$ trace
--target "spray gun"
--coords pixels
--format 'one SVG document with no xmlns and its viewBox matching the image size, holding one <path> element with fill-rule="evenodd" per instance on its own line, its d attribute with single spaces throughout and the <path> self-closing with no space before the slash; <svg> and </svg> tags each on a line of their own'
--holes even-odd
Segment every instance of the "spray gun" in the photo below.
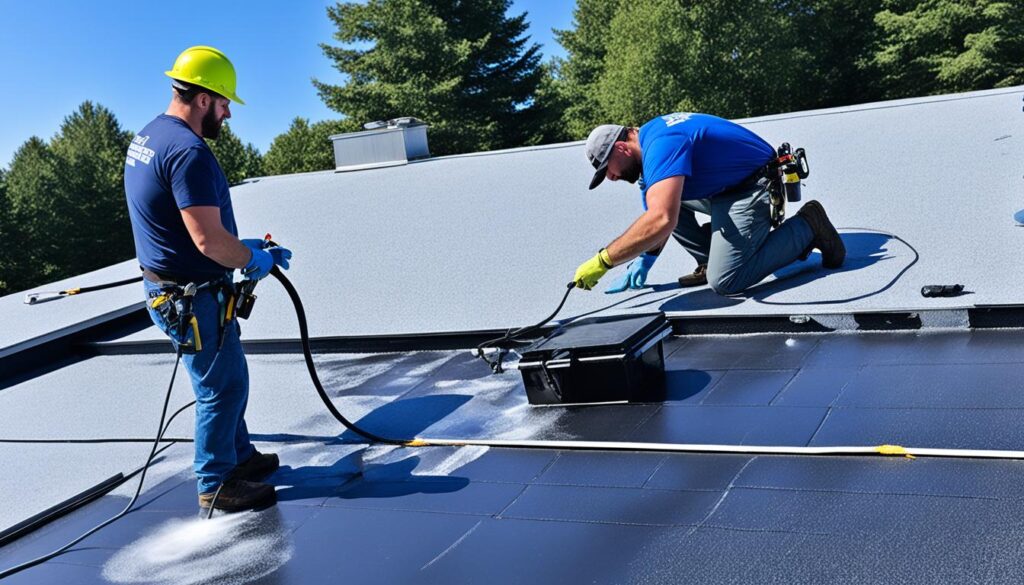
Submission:
<svg viewBox="0 0 1024 585">
<path fill-rule="evenodd" d="M 777 158 L 770 162 L 770 166 L 777 176 L 772 182 L 772 188 L 770 192 L 770 215 L 773 228 L 777 227 L 785 220 L 785 202 L 799 202 L 801 198 L 801 180 L 809 177 L 809 169 L 805 151 L 802 147 L 793 151 L 789 143 L 784 143 L 776 149 Z"/>
<path fill-rule="evenodd" d="M 783 143 L 777 150 L 778 155 L 777 162 L 785 196 L 787 201 L 793 203 L 801 201 L 801 190 L 800 181 L 809 177 L 809 167 L 804 148 L 798 148 L 794 153 L 789 143 Z"/>
<path fill-rule="evenodd" d="M 258 280 L 250 278 L 246 278 L 236 285 L 235 297 L 236 297 L 234 314 L 235 318 L 246 319 L 250 316 L 257 297 L 253 293 Z M 264 238 L 263 248 L 279 246 L 272 239 L 271 234 L 267 233 Z"/>
</svg>

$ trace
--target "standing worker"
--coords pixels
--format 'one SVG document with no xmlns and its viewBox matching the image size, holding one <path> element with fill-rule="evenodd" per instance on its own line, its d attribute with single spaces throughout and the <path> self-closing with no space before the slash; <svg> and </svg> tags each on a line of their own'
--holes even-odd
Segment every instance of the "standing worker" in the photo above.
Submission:
<svg viewBox="0 0 1024 585">
<path fill-rule="evenodd" d="M 772 230 L 769 198 L 772 178 L 769 163 L 777 157 L 775 149 L 754 133 L 733 122 L 707 114 L 677 113 L 654 118 L 638 129 L 606 124 L 592 130 L 586 144 L 586 155 L 596 170 L 589 188 L 593 189 L 605 179 L 639 182 L 645 212 L 618 238 L 578 268 L 573 279 L 578 287 L 590 290 L 610 268 L 634 259 L 622 281 L 609 289 L 610 293 L 643 286 L 648 272 L 670 236 L 674 237 L 697 261 L 695 273 L 679 278 L 682 287 L 708 284 L 715 292 L 725 295 L 739 293 L 785 265 L 808 255 L 813 248 L 820 249 L 824 268 L 840 268 L 845 258 L 845 245 L 819 202 L 810 200 L 791 218 Z M 694 212 L 710 215 L 710 224 L 699 225 Z"/>
<path fill-rule="evenodd" d="M 198 478 L 199 507 L 235 511 L 271 505 L 276 501 L 274 486 L 259 482 L 279 467 L 278 455 L 259 453 L 250 442 L 244 418 L 248 395 L 248 372 L 237 320 L 233 319 L 233 269 L 242 268 L 244 277 L 257 280 L 266 276 L 275 264 L 287 269 L 291 251 L 278 247 L 267 248 L 264 239 L 238 240 L 227 178 L 205 139 L 217 139 L 224 120 L 230 117 L 229 102 L 245 103 L 236 95 L 236 71 L 226 55 L 211 47 L 195 46 L 182 52 L 166 75 L 172 79 L 172 99 L 165 113 L 155 118 L 135 136 L 127 153 L 124 182 L 137 256 L 143 271 L 145 292 L 151 318 L 180 350 L 195 393 L 195 472 Z M 184 311 L 175 310 L 173 298 L 189 300 L 195 320 L 188 323 L 174 322 Z M 190 296 L 189 282 L 199 289 Z"/>
</svg>

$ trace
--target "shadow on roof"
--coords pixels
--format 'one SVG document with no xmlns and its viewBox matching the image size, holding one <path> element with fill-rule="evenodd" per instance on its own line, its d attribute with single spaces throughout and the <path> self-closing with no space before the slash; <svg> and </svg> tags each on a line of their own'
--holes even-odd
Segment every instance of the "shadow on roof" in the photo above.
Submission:
<svg viewBox="0 0 1024 585">
<path fill-rule="evenodd" d="M 411 438 L 417 436 L 428 428 L 445 418 L 472 398 L 466 395 L 443 394 L 409 398 L 387 403 L 373 410 L 356 422 L 355 425 L 372 433 L 383 433 L 389 438 Z M 364 438 L 347 429 L 341 436 L 342 442 L 365 442 Z"/>
</svg>

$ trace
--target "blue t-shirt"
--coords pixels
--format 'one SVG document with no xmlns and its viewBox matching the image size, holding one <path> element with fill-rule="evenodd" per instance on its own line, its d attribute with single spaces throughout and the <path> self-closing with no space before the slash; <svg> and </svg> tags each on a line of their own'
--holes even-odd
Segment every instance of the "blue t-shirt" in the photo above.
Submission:
<svg viewBox="0 0 1024 585">
<path fill-rule="evenodd" d="M 141 265 L 161 275 L 194 280 L 208 280 L 222 276 L 229 270 L 202 254 L 192 241 L 179 210 L 193 206 L 215 206 L 220 208 L 221 221 L 227 231 L 238 236 L 227 179 L 208 145 L 180 118 L 164 114 L 157 117 L 135 136 L 127 152 L 124 182 L 137 256 Z"/>
<path fill-rule="evenodd" d="M 647 188 L 662 180 L 675 176 L 685 176 L 682 200 L 693 200 L 711 197 L 739 184 L 775 156 L 775 149 L 754 133 L 737 124 L 712 115 L 695 113 L 674 113 L 652 119 L 639 129 L 639 138 L 643 162 L 643 175 L 640 185 L 645 210 Z"/>
</svg>

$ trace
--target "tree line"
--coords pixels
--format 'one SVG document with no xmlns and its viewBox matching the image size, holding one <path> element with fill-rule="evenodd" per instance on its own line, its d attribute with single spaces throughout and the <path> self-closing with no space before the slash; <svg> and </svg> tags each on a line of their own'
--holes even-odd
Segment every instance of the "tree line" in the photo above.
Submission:
<svg viewBox="0 0 1024 585">
<path fill-rule="evenodd" d="M 598 123 L 640 124 L 657 115 L 677 111 L 701 111 L 732 118 L 1024 84 L 1024 2 L 991 0 L 577 0 L 572 28 L 554 31 L 567 56 L 542 61 L 539 45 L 529 40 L 527 14 L 510 14 L 511 0 L 370 0 L 364 3 L 346 2 L 327 8 L 337 44 L 320 45 L 343 79 L 340 85 L 311 80 L 324 103 L 340 116 L 315 123 L 297 117 L 263 154 L 225 127 L 219 139 L 209 143 L 233 185 L 249 177 L 331 169 L 335 165 L 329 135 L 361 129 L 362 122 L 410 115 L 429 122 L 431 153 L 443 155 L 581 139 Z M 0 170 L 0 274 L 0 295 L 102 267 L 134 256 L 122 185 L 125 150 L 132 136 L 106 107 L 87 101 L 67 117 L 49 142 L 32 136 L 17 150 L 7 170 Z"/>
</svg>

